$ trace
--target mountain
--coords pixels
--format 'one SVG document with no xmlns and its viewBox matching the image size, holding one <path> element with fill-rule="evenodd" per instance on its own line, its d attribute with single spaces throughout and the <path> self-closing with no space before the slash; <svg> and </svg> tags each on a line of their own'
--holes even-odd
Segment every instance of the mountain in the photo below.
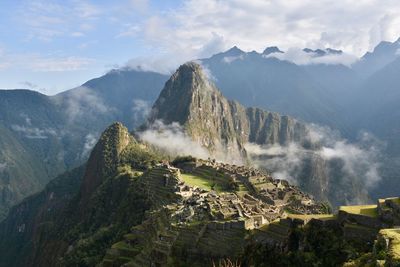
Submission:
<svg viewBox="0 0 400 267">
<path fill-rule="evenodd" d="M 400 92 L 398 89 L 398 85 L 400 81 L 398 74 L 400 70 L 400 57 L 389 64 L 369 77 L 363 84 L 360 89 L 361 94 L 360 94 L 358 102 L 353 104 L 358 106 L 358 110 L 356 119 L 360 125 L 359 127 L 367 129 L 383 139 L 388 141 L 393 145 L 389 148 L 392 154 L 398 152 L 400 148 L 399 146 L 400 142 L 392 142 L 398 140 L 398 134 L 400 130 L 400 125 L 398 119 L 400 114 L 400 110 L 397 103 L 400 101 Z"/>
<path fill-rule="evenodd" d="M 400 59 L 398 58 L 373 74 L 362 84 L 358 90 L 360 93 L 358 98 L 354 99 L 352 105 L 356 111 L 353 116 L 353 124 L 362 129 L 372 133 L 383 142 L 384 149 L 381 162 L 381 170 L 383 179 L 375 189 L 371 192 L 374 197 L 378 198 L 387 195 L 393 195 L 397 194 L 399 183 L 398 175 L 400 168 L 400 140 L 399 136 L 400 130 L 400 125 L 399 121 L 400 113 L 400 109 L 398 104 L 400 100 L 400 92 L 398 86 L 400 82 L 398 75 L 400 68 Z"/>
<path fill-rule="evenodd" d="M 286 181 L 275 179 L 265 172 L 252 168 L 187 157 L 177 157 L 171 162 L 154 152 L 153 148 L 135 139 L 121 123 L 114 123 L 104 131 L 92 152 L 87 164 L 64 174 L 50 182 L 43 191 L 26 199 L 11 209 L 7 219 L 0 223 L 0 266 L 209 266 L 234 262 L 244 266 L 340 266 L 347 262 L 353 266 L 362 266 L 364 261 L 385 261 L 389 264 L 398 263 L 399 258 L 393 250 L 398 246 L 398 234 L 393 227 L 400 221 L 398 210 L 399 198 L 382 199 L 375 205 L 341 207 L 337 214 L 329 214 L 329 207 L 316 201 Z"/>
<path fill-rule="evenodd" d="M 226 153 L 240 157 L 244 150 L 243 145 L 248 142 L 257 142 L 263 144 L 279 143 L 284 144 L 293 141 L 300 141 L 300 137 L 304 135 L 304 126 L 291 118 L 274 113 L 255 108 L 246 108 L 234 101 L 228 101 L 207 77 L 198 64 L 192 62 L 181 66 L 167 83 L 153 107 L 149 120 L 150 124 L 160 120 L 167 124 L 175 122 L 185 126 L 186 130 L 191 137 L 209 150 L 215 153 L 221 152 L 221 149 L 227 149 Z"/>
<path fill-rule="evenodd" d="M 168 77 L 154 72 L 145 72 L 128 69 L 112 70 L 103 76 L 89 81 L 81 86 L 54 96 L 48 96 L 28 90 L 0 90 L 0 221 L 4 217 L 10 207 L 25 197 L 41 190 L 51 179 L 64 172 L 80 165 L 86 160 L 100 133 L 112 122 L 118 120 L 122 121 L 132 129 L 143 123 L 148 111 Z"/>
<path fill-rule="evenodd" d="M 341 166 L 346 163 L 339 160 L 325 160 L 321 155 L 320 151 L 324 149 L 322 144 L 313 140 L 311 126 L 290 117 L 256 108 L 246 108 L 235 101 L 228 101 L 210 80 L 199 64 L 190 62 L 183 65 L 171 76 L 154 105 L 148 121 L 148 128 L 160 121 L 165 125 L 176 123 L 182 126 L 186 134 L 195 142 L 208 150 L 211 156 L 225 161 L 244 163 L 248 161 L 273 171 L 277 161 L 282 160 L 283 154 L 263 155 L 250 149 L 254 146 L 259 146 L 259 150 L 265 151 L 274 146 L 278 146 L 282 150 L 288 150 L 288 157 L 291 153 L 292 145 L 296 147 L 296 160 L 300 162 L 291 170 L 283 168 L 279 171 L 291 172 L 302 189 L 320 200 L 329 201 L 335 206 L 357 199 L 367 201 L 366 192 L 359 177 L 351 177 L 340 171 Z"/>
<path fill-rule="evenodd" d="M 61 114 L 54 106 L 51 100 L 46 96 L 33 91 L 21 90 L 1 90 L 0 95 L 0 160 L 2 167 L 0 173 L 0 221 L 5 215 L 9 207 L 21 200 L 25 197 L 42 189 L 50 179 L 59 173 L 65 171 L 65 163 L 62 158 L 63 146 L 55 131 L 59 130 L 58 123 L 61 119 Z"/>
<path fill-rule="evenodd" d="M 314 79 L 314 75 L 309 74 L 310 70 L 288 61 L 280 60 L 272 56 L 271 53 L 276 52 L 280 53 L 278 48 L 267 48 L 263 54 L 252 52 L 246 53 L 235 47 L 223 53 L 217 54 L 207 59 L 202 59 L 201 64 L 210 71 L 210 76 L 222 93 L 229 99 L 238 101 L 242 104 L 247 107 L 253 106 L 270 110 L 295 117 L 308 122 L 312 122 L 330 126 L 337 129 L 346 130 L 347 126 L 339 113 L 335 112 L 341 109 L 334 100 L 336 94 L 335 90 L 328 90 L 324 85 L 331 85 L 328 80 L 318 80 Z"/>
<path fill-rule="evenodd" d="M 354 70 L 356 70 L 362 77 L 366 78 L 395 60 L 399 56 L 400 42 L 400 38 L 394 42 L 382 41 L 376 46 L 372 52 L 368 52 L 357 62 L 352 66 Z"/>
<path fill-rule="evenodd" d="M 103 126 L 102 130 L 113 121 L 121 121 L 131 129 L 135 128 L 143 122 L 151 106 L 157 98 L 161 89 L 169 76 L 149 71 L 142 71 L 125 68 L 110 71 L 101 77 L 90 80 L 77 88 L 61 93 L 54 97 L 61 102 L 62 107 L 72 109 L 71 105 L 78 101 L 79 107 L 79 111 L 86 116 L 94 111 L 94 119 L 97 119 L 99 112 L 104 116 L 112 116 L 112 120 L 107 120 Z"/>
</svg>

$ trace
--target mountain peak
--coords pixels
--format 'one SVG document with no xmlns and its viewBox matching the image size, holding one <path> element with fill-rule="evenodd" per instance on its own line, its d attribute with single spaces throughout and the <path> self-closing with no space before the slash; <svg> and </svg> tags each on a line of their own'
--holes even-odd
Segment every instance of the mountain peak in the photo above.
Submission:
<svg viewBox="0 0 400 267">
<path fill-rule="evenodd" d="M 156 119 L 161 120 L 167 123 L 177 122 L 183 125 L 187 120 L 193 102 L 200 101 L 203 97 L 211 92 L 219 92 L 212 83 L 208 79 L 200 64 L 192 61 L 184 64 L 180 66 L 167 82 L 159 97 L 153 106 L 151 114 L 149 118 L 149 123 L 153 123 Z"/>
<path fill-rule="evenodd" d="M 119 122 L 115 122 L 106 129 L 102 134 L 98 142 L 95 146 L 89 158 L 81 188 L 81 199 L 88 199 L 93 191 L 101 184 L 103 179 L 112 173 L 115 169 L 120 157 L 119 157 L 124 148 L 132 141 L 132 137 L 129 134 L 128 129 Z"/>
<path fill-rule="evenodd" d="M 338 50 L 330 48 L 322 49 L 316 49 L 314 50 L 309 48 L 305 48 L 302 50 L 306 53 L 310 53 L 313 54 L 314 57 L 320 57 L 328 55 L 339 55 L 343 53 L 343 51 L 342 50 Z"/>
<path fill-rule="evenodd" d="M 267 55 L 274 53 L 284 53 L 284 52 L 280 50 L 277 46 L 270 46 L 272 47 L 267 47 L 263 52 L 262 54 Z"/>
<path fill-rule="evenodd" d="M 228 50 L 222 53 L 226 56 L 238 56 L 245 53 L 245 52 L 240 49 L 236 46 L 234 46 Z"/>
</svg>

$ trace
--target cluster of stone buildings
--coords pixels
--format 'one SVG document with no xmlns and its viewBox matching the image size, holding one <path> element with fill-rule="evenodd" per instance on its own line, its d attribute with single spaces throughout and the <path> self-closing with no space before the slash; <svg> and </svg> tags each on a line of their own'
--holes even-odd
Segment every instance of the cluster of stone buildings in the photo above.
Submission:
<svg viewBox="0 0 400 267">
<path fill-rule="evenodd" d="M 311 197 L 303 193 L 296 187 L 289 185 L 288 181 L 280 180 L 274 180 L 271 176 L 256 169 L 220 163 L 209 160 L 197 160 L 178 164 L 179 169 L 170 166 L 166 163 L 163 166 L 174 171 L 179 170 L 186 173 L 196 173 L 197 169 L 206 167 L 215 170 L 216 175 L 222 176 L 227 180 L 229 184 L 236 183 L 241 186 L 241 190 L 233 190 L 218 194 L 212 191 L 208 191 L 187 185 L 181 180 L 177 186 L 177 194 L 183 198 L 181 206 L 175 214 L 176 219 L 182 223 L 193 221 L 205 220 L 210 221 L 235 221 L 246 229 L 251 229 L 258 228 L 278 218 L 282 217 L 285 210 L 289 209 L 295 212 L 302 213 L 310 213 L 315 212 L 320 213 L 321 207 L 315 203 Z"/>
</svg>

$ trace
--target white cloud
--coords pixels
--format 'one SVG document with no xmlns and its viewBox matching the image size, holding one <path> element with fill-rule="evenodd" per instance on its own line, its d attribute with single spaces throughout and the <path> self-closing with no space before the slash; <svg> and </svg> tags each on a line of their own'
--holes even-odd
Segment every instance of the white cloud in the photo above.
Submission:
<svg viewBox="0 0 400 267">
<path fill-rule="evenodd" d="M 237 60 L 242 60 L 244 59 L 244 55 L 242 54 L 243 55 L 235 56 L 228 56 L 223 58 L 222 61 L 229 64 Z"/>
<path fill-rule="evenodd" d="M 80 159 L 84 159 L 88 157 L 89 154 L 95 145 L 97 141 L 98 137 L 97 136 L 99 135 L 95 134 L 92 134 L 90 133 L 85 136 L 85 141 L 82 152 L 81 151 Z"/>
<path fill-rule="evenodd" d="M 140 12 L 145 13 L 149 8 L 149 0 L 130 0 L 130 5 L 135 9 L 133 10 L 138 10 Z"/>
<path fill-rule="evenodd" d="M 73 37 L 81 37 L 85 36 L 85 34 L 81 32 L 72 32 L 71 35 Z"/>
<path fill-rule="evenodd" d="M 36 72 L 56 72 L 75 71 L 87 69 L 91 65 L 95 62 L 93 59 L 89 58 L 73 56 L 69 56 L 65 57 L 61 56 L 49 56 L 37 54 L 8 54 L 0 58 L 4 62 L 1 64 L 4 64 L 3 69 L 7 69 L 28 70 Z"/>
<path fill-rule="evenodd" d="M 1 163 L 0 161 L 0 173 L 4 171 L 5 170 L 7 166 L 7 162 Z"/>
<path fill-rule="evenodd" d="M 63 71 L 73 71 L 85 69 L 89 65 L 94 61 L 88 58 L 75 57 L 75 56 L 55 58 L 49 57 L 32 56 L 31 61 L 27 64 L 31 70 L 38 71 L 56 72 Z"/>
<path fill-rule="evenodd" d="M 26 138 L 31 139 L 46 139 L 50 137 L 51 136 L 57 136 L 57 133 L 55 129 L 51 128 L 40 128 L 27 126 L 19 125 L 11 125 L 12 130 L 22 133 Z"/>
<path fill-rule="evenodd" d="M 338 54 L 329 54 L 322 56 L 317 56 L 315 53 L 311 52 L 308 53 L 299 48 L 290 48 L 284 53 L 274 53 L 264 56 L 268 58 L 273 57 L 283 60 L 289 61 L 299 65 L 320 64 L 341 64 L 349 66 L 357 61 L 358 57 L 346 53 Z"/>
<path fill-rule="evenodd" d="M 84 35 L 84 31 L 92 30 L 96 25 L 97 19 L 102 15 L 103 11 L 100 7 L 86 1 L 67 1 L 60 4 L 54 2 L 50 2 L 42 0 L 34 0 L 18 6 L 19 8 L 14 12 L 17 14 L 19 22 L 23 23 L 24 27 L 26 31 L 28 40 L 36 39 L 42 41 L 48 42 L 52 41 L 56 38 L 66 36 L 70 36 L 77 37 L 77 29 L 79 24 L 87 26 L 85 27 L 81 27 L 79 33 Z"/>
<path fill-rule="evenodd" d="M 314 145 L 314 150 L 307 149 L 296 143 L 291 143 L 284 146 L 277 144 L 265 146 L 261 146 L 256 144 L 246 144 L 245 148 L 254 164 L 259 167 L 264 167 L 271 170 L 275 178 L 284 179 L 296 184 L 303 169 L 304 164 L 309 160 L 318 157 L 328 162 L 325 172 L 328 176 L 330 175 L 329 166 L 329 162 L 339 161 L 341 170 L 335 169 L 334 173 L 341 171 L 342 175 L 341 179 L 359 181 L 368 189 L 370 189 L 377 185 L 381 178 L 379 171 L 380 165 L 380 157 L 383 144 L 368 133 L 362 133 L 357 143 L 350 143 L 327 128 L 310 125 L 310 129 L 308 138 Z"/>
<path fill-rule="evenodd" d="M 349 0 L 296 1 L 288 0 L 251 0 L 247 1 L 237 0 L 206 0 L 202 1 L 191 0 L 183 2 L 179 8 L 172 10 L 164 10 L 160 15 L 156 12 L 140 23 L 141 35 L 146 44 L 157 49 L 162 58 L 167 55 L 180 63 L 209 55 L 235 45 L 247 51 L 254 50 L 261 51 L 267 46 L 276 45 L 286 50 L 291 47 L 330 48 L 340 49 L 346 52 L 343 56 L 331 56 L 313 60 L 313 62 L 328 63 L 343 62 L 347 65 L 354 61 L 354 55 L 360 56 L 373 47 L 381 40 L 396 40 L 400 35 L 399 19 L 400 15 L 400 9 L 396 1 L 363 0 L 356 2 Z"/>
<path fill-rule="evenodd" d="M 32 89 L 37 89 L 38 87 L 38 85 L 33 83 L 29 81 L 23 81 L 25 82 L 21 82 L 19 83 L 27 88 Z"/>
<path fill-rule="evenodd" d="M 179 155 L 184 156 L 189 155 L 200 158 L 206 159 L 210 156 L 207 150 L 197 143 L 193 141 L 190 137 L 186 135 L 182 127 L 177 123 L 173 123 L 169 125 L 165 125 L 160 121 L 156 121 L 150 128 L 140 133 L 140 139 L 166 151 L 170 154 L 174 156 L 178 156 Z"/>
<path fill-rule="evenodd" d="M 137 36 L 140 31 L 140 27 L 137 25 L 128 23 L 128 24 L 123 25 L 123 27 L 120 33 L 118 34 L 117 34 L 116 38 L 125 37 L 133 37 Z"/>
<path fill-rule="evenodd" d="M 151 103 L 150 103 L 147 101 L 140 99 L 134 99 L 132 102 L 132 121 L 133 125 L 137 126 L 141 123 L 143 123 L 149 114 L 151 110 Z"/>
<path fill-rule="evenodd" d="M 84 86 L 82 86 L 73 89 L 68 93 L 67 97 L 59 98 L 56 95 L 53 99 L 57 105 L 65 105 L 66 113 L 68 116 L 69 123 L 72 123 L 76 120 L 80 120 L 84 114 L 86 118 L 91 115 L 96 116 L 107 113 L 116 111 L 115 109 L 106 105 L 102 99 L 96 94 L 96 92 L 89 88 Z M 64 101 L 66 102 L 59 102 Z"/>
</svg>

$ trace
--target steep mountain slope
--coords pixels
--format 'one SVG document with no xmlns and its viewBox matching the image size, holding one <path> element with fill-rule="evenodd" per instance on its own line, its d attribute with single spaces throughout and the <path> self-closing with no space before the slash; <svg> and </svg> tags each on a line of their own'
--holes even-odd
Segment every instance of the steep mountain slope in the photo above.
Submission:
<svg viewBox="0 0 400 267">
<path fill-rule="evenodd" d="M 360 76 L 364 78 L 368 78 L 369 76 L 383 68 L 387 65 L 394 61 L 399 55 L 400 42 L 400 38 L 394 42 L 384 41 L 380 42 L 374 49 L 372 52 L 368 52 L 362 57 L 360 61 L 357 62 L 351 67 L 360 74 Z"/>
<path fill-rule="evenodd" d="M 4 218 L 7 212 L 7 208 L 19 200 L 32 193 L 38 191 L 43 187 L 47 180 L 48 175 L 38 158 L 32 157 L 33 153 L 16 139 L 14 135 L 4 126 L 0 125 L 0 133 L 1 137 L 0 142 L 0 160 L 1 164 L 0 173 L 0 218 Z M 27 177 L 27 173 L 32 176 L 29 178 Z"/>
<path fill-rule="evenodd" d="M 290 117 L 281 115 L 256 108 L 245 108 L 236 102 L 227 100 L 207 77 L 199 64 L 192 62 L 183 65 L 173 74 L 155 103 L 147 127 L 151 129 L 153 124 L 158 125 L 161 120 L 164 124 L 179 123 L 190 138 L 208 150 L 213 157 L 233 162 L 249 162 L 271 169 L 275 161 L 282 157 L 280 153 L 263 157 L 263 156 L 246 149 L 246 145 L 253 144 L 259 145 L 261 150 L 265 150 L 275 145 L 289 150 L 294 143 L 300 154 L 295 156 L 295 160 L 301 163 L 293 170 L 280 170 L 288 172 L 293 171 L 296 180 L 303 190 L 310 193 L 320 200 L 328 200 L 335 206 L 356 199 L 367 201 L 365 189 L 362 184 L 360 177 L 348 177 L 339 171 L 344 163 L 340 160 L 325 160 L 319 153 L 322 147 L 319 141 L 314 141 L 309 126 Z"/>
<path fill-rule="evenodd" d="M 366 128 L 385 140 L 394 141 L 398 138 L 398 134 L 400 131 L 400 123 L 398 119 L 400 115 L 400 109 L 398 103 L 400 100 L 400 91 L 398 86 L 400 81 L 399 73 L 400 69 L 400 59 L 397 59 L 386 66 L 369 77 L 363 84 L 359 90 L 362 92 L 357 102 L 359 107 L 356 119 L 360 124 L 360 128 Z M 397 142 L 397 146 L 391 148 L 392 152 L 400 151 L 399 142 Z"/>
<path fill-rule="evenodd" d="M 6 220 L 0 223 L 0 253 L 1 257 L 0 266 L 29 266 L 32 253 L 37 251 L 40 238 L 45 238 L 53 233 L 49 231 L 59 215 L 60 211 L 65 209 L 68 204 L 78 192 L 81 181 L 85 168 L 82 166 L 57 177 L 48 184 L 42 191 L 27 198 L 11 209 Z"/>
<path fill-rule="evenodd" d="M 125 122 L 132 129 L 141 124 L 167 78 L 163 75 L 151 72 L 144 72 L 126 69 L 112 71 L 99 78 L 91 80 L 80 87 L 70 90 L 55 96 L 48 96 L 28 90 L 0 90 L 0 215 L 0 221 L 11 206 L 29 195 L 41 190 L 48 181 L 66 170 L 81 165 L 87 158 L 101 131 L 112 122 L 118 120 Z"/>
<path fill-rule="evenodd" d="M 3 166 L 0 172 L 0 189 L 2 196 L 0 203 L 0 220 L 4 217 L 9 207 L 25 197 L 42 189 L 49 180 L 59 173 L 65 171 L 65 163 L 63 157 L 63 145 L 58 135 L 61 120 L 61 115 L 47 96 L 32 91 L 22 90 L 1 90 L 0 95 L 0 160 Z"/>
<path fill-rule="evenodd" d="M 356 111 L 353 118 L 353 124 L 372 133 L 385 143 L 385 148 L 382 163 L 381 170 L 383 178 L 381 182 L 372 193 L 375 197 L 382 197 L 386 195 L 394 195 L 398 194 L 400 162 L 400 140 L 399 136 L 400 130 L 400 109 L 399 105 L 400 97 L 400 92 L 399 88 L 400 80 L 399 74 L 400 70 L 400 59 L 398 58 L 389 64 L 369 77 L 358 90 L 360 93 L 358 98 L 356 98 L 352 104 Z"/>
</svg>

